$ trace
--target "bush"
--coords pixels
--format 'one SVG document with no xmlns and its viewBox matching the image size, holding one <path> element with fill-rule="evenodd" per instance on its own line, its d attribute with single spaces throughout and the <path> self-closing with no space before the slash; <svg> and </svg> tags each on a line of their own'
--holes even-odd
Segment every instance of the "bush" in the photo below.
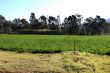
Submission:
<svg viewBox="0 0 110 73">
<path fill-rule="evenodd" d="M 108 52 L 105 53 L 105 54 L 110 56 L 110 51 Z"/>
<path fill-rule="evenodd" d="M 23 31 L 18 31 L 18 34 L 34 34 L 47 35 L 63 35 L 64 33 L 63 32 L 55 31 L 41 31 L 29 30 L 25 30 Z"/>
</svg>

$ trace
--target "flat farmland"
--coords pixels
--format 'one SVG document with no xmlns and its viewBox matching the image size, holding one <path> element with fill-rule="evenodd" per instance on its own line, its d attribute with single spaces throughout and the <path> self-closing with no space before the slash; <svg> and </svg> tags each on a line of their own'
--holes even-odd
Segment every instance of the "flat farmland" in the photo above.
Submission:
<svg viewBox="0 0 110 73">
<path fill-rule="evenodd" d="M 64 51 L 74 51 L 87 52 L 95 54 L 110 54 L 110 36 L 108 35 L 92 36 L 78 36 L 68 35 L 70 36 L 66 35 L 17 35 L 1 34 L 0 37 L 0 49 L 6 51 L 13 51 L 21 53 L 23 52 L 36 53 L 56 53 Z"/>
</svg>

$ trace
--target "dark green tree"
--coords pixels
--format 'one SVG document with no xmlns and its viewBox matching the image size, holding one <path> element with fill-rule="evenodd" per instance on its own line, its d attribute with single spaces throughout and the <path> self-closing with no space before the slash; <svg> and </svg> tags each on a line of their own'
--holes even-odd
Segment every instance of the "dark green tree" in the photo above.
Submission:
<svg viewBox="0 0 110 73">
<path fill-rule="evenodd" d="M 30 23 L 31 29 L 38 29 L 40 25 L 38 22 L 38 19 L 36 19 L 35 14 L 36 13 L 31 13 L 30 18 Z"/>
<path fill-rule="evenodd" d="M 12 22 L 10 21 L 5 21 L 3 25 L 4 29 L 4 33 L 11 33 L 11 28 Z"/>
<path fill-rule="evenodd" d="M 41 18 L 39 18 L 41 22 L 42 26 L 42 28 L 46 28 L 47 20 L 46 22 L 46 18 L 43 14 L 42 16 L 39 17 Z"/>
<path fill-rule="evenodd" d="M 4 24 L 6 20 L 4 16 L 0 15 L 0 33 L 4 33 Z"/>
<path fill-rule="evenodd" d="M 55 24 L 57 20 L 55 17 L 51 16 L 49 16 L 48 23 L 49 21 L 49 26 L 51 30 L 55 30 L 59 27 Z"/>
<path fill-rule="evenodd" d="M 68 29 L 68 33 L 73 34 L 78 34 L 78 28 L 79 28 L 78 24 L 78 20 L 76 15 L 71 15 L 73 16 L 69 16 L 67 20 L 68 22 L 67 23 L 69 24 Z"/>
<path fill-rule="evenodd" d="M 21 26 L 22 29 L 30 29 L 31 28 L 30 25 L 26 19 L 22 19 L 20 20 L 22 25 Z"/>
<path fill-rule="evenodd" d="M 85 32 L 83 32 L 87 35 L 89 34 L 93 35 L 97 34 L 101 34 L 101 33 L 106 31 L 105 25 L 103 24 L 106 24 L 106 20 L 105 19 L 100 17 L 101 16 L 97 16 L 94 18 L 90 17 L 86 19 L 85 20 L 84 25 L 83 23 L 84 29 Z"/>
</svg>

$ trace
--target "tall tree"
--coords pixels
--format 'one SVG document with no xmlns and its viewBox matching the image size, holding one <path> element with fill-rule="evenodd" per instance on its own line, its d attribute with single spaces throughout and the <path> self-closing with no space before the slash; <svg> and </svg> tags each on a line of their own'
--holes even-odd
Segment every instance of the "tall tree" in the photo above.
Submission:
<svg viewBox="0 0 110 73">
<path fill-rule="evenodd" d="M 106 24 L 106 23 L 105 19 L 100 17 L 101 16 L 97 16 L 94 18 L 90 17 L 86 19 L 85 20 L 84 24 L 83 24 L 85 28 L 84 30 L 86 31 L 84 32 L 88 34 L 89 32 L 91 35 L 100 34 L 101 34 L 101 33 L 106 31 L 106 27 L 105 29 L 104 24 Z"/>
<path fill-rule="evenodd" d="M 21 29 L 21 24 L 22 26 L 20 19 L 21 18 L 16 18 L 11 22 L 13 23 L 12 26 L 13 32 L 14 30 L 17 34 L 19 32 L 17 31 Z"/>
<path fill-rule="evenodd" d="M 47 20 L 46 22 L 46 18 L 43 14 L 42 16 L 39 17 L 41 18 L 39 18 L 41 22 L 42 26 L 42 28 L 46 28 Z"/>
<path fill-rule="evenodd" d="M 77 16 L 75 15 L 70 16 L 68 18 L 68 22 L 70 27 L 69 28 L 69 33 L 72 34 L 78 34 L 78 27 L 79 29 L 78 25 Z"/>
<path fill-rule="evenodd" d="M 101 32 L 105 32 L 106 30 L 105 26 L 106 22 L 106 20 L 105 19 L 100 17 L 100 16 L 97 15 L 95 19 L 97 24 L 97 30 L 98 32 L 96 33 L 101 34 Z"/>
<path fill-rule="evenodd" d="M 42 22 L 46 23 L 46 18 L 43 14 L 41 17 L 40 15 L 41 22 Z"/>
<path fill-rule="evenodd" d="M 55 23 L 56 22 L 56 18 L 52 16 L 49 16 L 48 23 L 49 21 L 49 26 L 51 30 L 56 30 L 58 28 Z"/>
<path fill-rule="evenodd" d="M 50 24 L 57 19 L 54 18 L 56 17 L 50 16 L 49 17 L 48 21 L 49 23 Z"/>
<path fill-rule="evenodd" d="M 5 21 L 3 26 L 4 28 L 4 33 L 10 33 L 11 31 L 11 25 L 12 25 L 11 21 Z"/>
<path fill-rule="evenodd" d="M 26 29 L 30 29 L 30 25 L 26 19 L 22 19 L 20 20 L 22 25 L 21 28 Z"/>
<path fill-rule="evenodd" d="M 38 24 L 38 19 L 36 19 L 35 14 L 36 13 L 31 13 L 30 18 L 30 24 L 32 29 L 36 29 L 40 26 L 36 24 Z"/>
<path fill-rule="evenodd" d="M 0 15 L 0 33 L 4 33 L 4 26 L 3 26 L 6 20 L 4 16 Z"/>
</svg>

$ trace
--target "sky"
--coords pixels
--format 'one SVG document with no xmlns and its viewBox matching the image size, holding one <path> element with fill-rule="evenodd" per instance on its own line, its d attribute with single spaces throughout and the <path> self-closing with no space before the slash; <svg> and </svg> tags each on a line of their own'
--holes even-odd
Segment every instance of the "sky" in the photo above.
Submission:
<svg viewBox="0 0 110 73">
<path fill-rule="evenodd" d="M 99 15 L 104 18 L 108 19 L 110 16 L 110 0 L 0 0 L 0 15 L 2 15 L 8 20 L 13 20 L 15 18 L 22 18 L 20 19 L 24 18 L 28 20 L 29 20 L 30 15 L 32 12 L 35 13 L 37 19 L 38 18 L 42 15 L 48 16 L 52 16 L 57 17 L 59 14 L 62 22 L 66 16 L 67 18 L 68 16 L 73 14 L 73 15 L 77 13 L 77 14 L 81 14 L 84 18 L 90 17 L 90 16 L 94 18 L 97 15 Z"/>
</svg>

